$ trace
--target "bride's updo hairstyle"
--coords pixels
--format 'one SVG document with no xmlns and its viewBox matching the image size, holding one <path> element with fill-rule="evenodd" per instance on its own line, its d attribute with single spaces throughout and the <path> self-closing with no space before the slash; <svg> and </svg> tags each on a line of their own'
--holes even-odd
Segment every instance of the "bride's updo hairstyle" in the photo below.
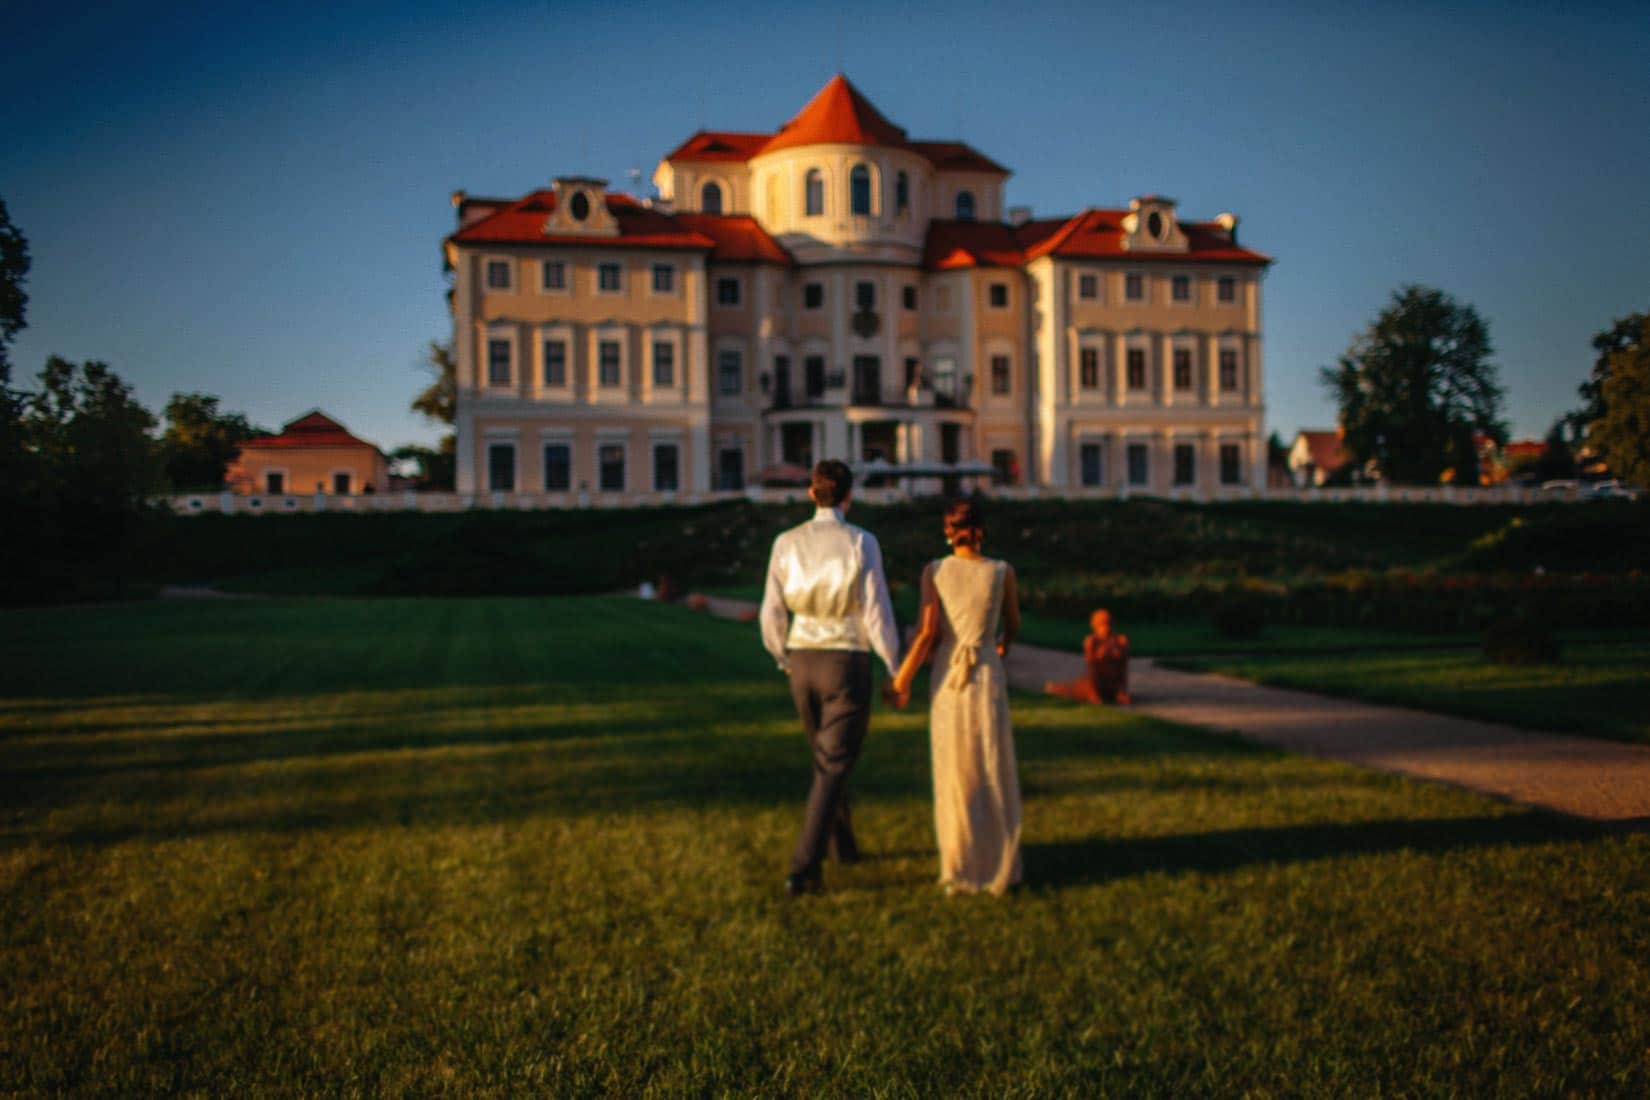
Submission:
<svg viewBox="0 0 1650 1100">
<path fill-rule="evenodd" d="M 954 547 L 965 546 L 978 550 L 983 540 L 983 518 L 980 510 L 973 500 L 959 497 L 948 506 L 945 514 L 944 529 L 947 542 Z"/>
</svg>

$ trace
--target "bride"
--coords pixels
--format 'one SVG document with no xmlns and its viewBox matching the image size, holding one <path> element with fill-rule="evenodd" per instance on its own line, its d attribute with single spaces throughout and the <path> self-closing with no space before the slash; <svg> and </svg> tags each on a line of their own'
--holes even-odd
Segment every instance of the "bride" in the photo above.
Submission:
<svg viewBox="0 0 1650 1100">
<path fill-rule="evenodd" d="M 936 669 L 931 677 L 931 742 L 940 878 L 948 891 L 983 891 L 999 895 L 1021 880 L 1021 801 L 1002 659 L 1020 627 L 1015 571 L 1005 562 L 984 557 L 980 551 L 984 533 L 980 513 L 973 501 L 959 500 L 947 508 L 944 533 L 953 553 L 928 564 L 922 575 L 918 631 L 897 674 L 887 689 L 888 702 L 902 709 L 909 701 L 912 684 L 919 668 L 933 655 Z"/>
</svg>

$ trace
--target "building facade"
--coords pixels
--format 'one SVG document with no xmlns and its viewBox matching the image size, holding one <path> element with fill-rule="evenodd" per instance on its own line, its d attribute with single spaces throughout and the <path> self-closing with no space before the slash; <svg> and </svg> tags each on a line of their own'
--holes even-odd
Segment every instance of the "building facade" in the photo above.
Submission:
<svg viewBox="0 0 1650 1100">
<path fill-rule="evenodd" d="M 565 495 L 571 500 L 740 489 L 779 465 L 805 467 L 822 458 L 927 468 L 989 463 L 1002 483 L 1162 492 L 1265 485 L 1260 284 L 1270 258 L 1238 245 L 1236 216 L 1185 222 L 1171 199 L 1141 195 L 1122 209 L 1089 209 L 1068 217 L 1039 219 L 1005 206 L 1008 171 L 963 143 L 910 140 L 839 74 L 777 133 L 699 132 L 662 160 L 653 177 L 660 198 L 645 201 L 608 191 L 603 180 L 568 176 L 514 201 L 454 195 L 459 225 L 445 241 L 458 376 L 458 491 Z"/>
<path fill-rule="evenodd" d="M 386 455 L 375 445 L 352 435 L 342 424 L 317 409 L 286 423 L 280 433 L 247 441 L 226 470 L 225 488 L 240 495 L 289 495 L 314 493 L 332 496 L 350 496 L 366 493 L 382 493 L 390 487 Z"/>
</svg>

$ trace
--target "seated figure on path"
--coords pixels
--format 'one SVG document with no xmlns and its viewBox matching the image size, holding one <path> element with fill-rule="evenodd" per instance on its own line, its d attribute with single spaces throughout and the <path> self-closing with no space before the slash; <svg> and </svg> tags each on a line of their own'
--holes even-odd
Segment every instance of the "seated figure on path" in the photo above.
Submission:
<svg viewBox="0 0 1650 1100">
<path fill-rule="evenodd" d="M 1084 640 L 1085 675 L 1073 681 L 1049 681 L 1044 686 L 1045 693 L 1093 704 L 1129 704 L 1128 679 L 1129 642 L 1126 635 L 1112 634 L 1110 612 L 1102 607 L 1094 611 L 1090 617 L 1091 632 Z"/>
</svg>

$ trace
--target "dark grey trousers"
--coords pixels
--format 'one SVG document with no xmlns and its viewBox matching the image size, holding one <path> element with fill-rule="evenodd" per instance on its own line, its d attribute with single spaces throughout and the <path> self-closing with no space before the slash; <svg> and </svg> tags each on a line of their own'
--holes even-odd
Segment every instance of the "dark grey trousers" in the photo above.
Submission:
<svg viewBox="0 0 1650 1100">
<path fill-rule="evenodd" d="M 859 855 L 850 822 L 846 784 L 849 773 L 856 762 L 869 725 L 871 701 L 871 655 L 863 652 L 824 650 L 794 650 L 787 652 L 791 692 L 813 754 L 813 777 L 800 835 L 791 861 L 790 874 L 813 875 L 828 851 L 838 860 L 853 860 Z"/>
</svg>

